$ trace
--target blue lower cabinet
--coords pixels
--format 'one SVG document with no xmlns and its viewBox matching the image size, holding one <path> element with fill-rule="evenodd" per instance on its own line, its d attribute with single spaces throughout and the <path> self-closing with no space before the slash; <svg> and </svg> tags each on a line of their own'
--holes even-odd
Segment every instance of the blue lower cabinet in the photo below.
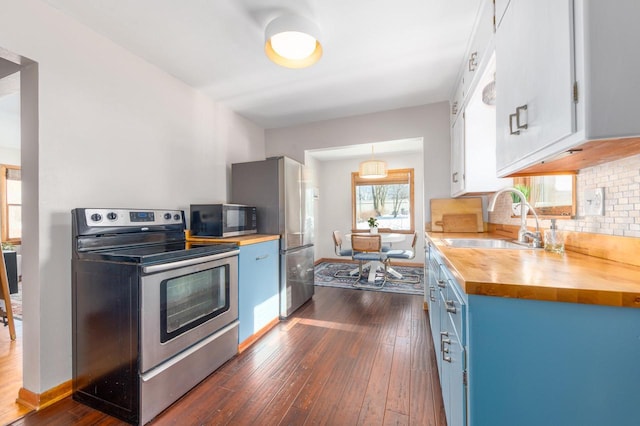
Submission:
<svg viewBox="0 0 640 426">
<path fill-rule="evenodd" d="M 467 417 L 467 379 L 466 352 L 465 339 L 467 334 L 466 325 L 466 304 L 449 272 L 437 254 L 434 248 L 430 246 L 429 255 L 429 285 L 428 290 L 429 314 L 442 395 L 448 426 L 465 426 Z"/>
<path fill-rule="evenodd" d="M 470 425 L 617 425 L 639 425 L 638 408 L 640 401 L 640 309 L 582 304 L 469 295 L 469 355 L 468 360 Z"/>
<path fill-rule="evenodd" d="M 239 343 L 243 342 L 279 317 L 279 239 L 265 242 L 240 246 L 239 265 Z"/>
<path fill-rule="evenodd" d="M 640 309 L 583 304 L 471 295 L 465 294 L 434 248 L 430 246 L 430 291 L 435 297 L 429 297 L 430 318 L 448 426 L 471 426 L 608 425 L 638 425 L 637 407 L 640 403 Z"/>
</svg>

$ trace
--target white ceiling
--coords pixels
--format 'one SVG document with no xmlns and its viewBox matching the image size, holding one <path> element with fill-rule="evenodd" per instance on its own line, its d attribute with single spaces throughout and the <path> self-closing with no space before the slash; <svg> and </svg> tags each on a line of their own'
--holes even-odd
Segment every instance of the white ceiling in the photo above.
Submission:
<svg viewBox="0 0 640 426">
<path fill-rule="evenodd" d="M 423 138 L 413 138 L 409 139 L 378 142 L 374 143 L 343 146 L 337 148 L 333 148 L 310 150 L 304 152 L 319 161 L 329 161 L 341 159 L 368 157 L 372 155 L 378 159 L 383 159 L 385 154 L 422 153 L 423 147 Z M 372 153 L 372 146 L 375 151 Z"/>
<path fill-rule="evenodd" d="M 432 103 L 448 99 L 463 58 L 481 0 L 108 0 L 44 0 L 48 3 L 141 57 L 265 128 L 285 127 L 310 122 Z M 297 13 L 315 21 L 321 29 L 324 54 L 319 63 L 307 69 L 286 69 L 271 63 L 264 54 L 264 29 L 268 22 L 283 12 Z"/>
</svg>

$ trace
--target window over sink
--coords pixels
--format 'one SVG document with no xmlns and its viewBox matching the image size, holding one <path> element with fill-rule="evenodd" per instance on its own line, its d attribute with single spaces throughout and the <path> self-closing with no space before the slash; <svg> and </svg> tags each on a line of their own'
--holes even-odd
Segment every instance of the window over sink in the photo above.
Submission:
<svg viewBox="0 0 640 426">
<path fill-rule="evenodd" d="M 522 177 L 514 178 L 514 186 L 518 188 L 522 187 L 529 203 L 535 210 L 539 217 L 549 218 L 568 219 L 575 217 L 576 213 L 576 174 L 560 174 L 558 175 L 546 175 Z M 530 211 L 528 214 L 533 215 Z"/>
</svg>

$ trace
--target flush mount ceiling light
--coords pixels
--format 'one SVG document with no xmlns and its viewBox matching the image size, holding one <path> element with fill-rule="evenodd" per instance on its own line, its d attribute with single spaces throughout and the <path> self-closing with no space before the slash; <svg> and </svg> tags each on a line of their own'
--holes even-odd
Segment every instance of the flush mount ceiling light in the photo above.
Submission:
<svg viewBox="0 0 640 426">
<path fill-rule="evenodd" d="M 290 68 L 304 68 L 312 65 L 318 61 L 322 55 L 322 46 L 318 40 L 320 33 L 318 26 L 311 21 L 302 17 L 293 15 L 286 15 L 274 19 L 267 26 L 265 32 L 265 53 L 270 60 L 279 65 Z"/>
<path fill-rule="evenodd" d="M 374 148 L 372 145 L 372 152 L 371 159 L 361 162 L 359 166 L 359 178 L 370 179 L 383 178 L 387 176 L 387 165 L 385 161 L 377 160 L 374 159 Z"/>
</svg>

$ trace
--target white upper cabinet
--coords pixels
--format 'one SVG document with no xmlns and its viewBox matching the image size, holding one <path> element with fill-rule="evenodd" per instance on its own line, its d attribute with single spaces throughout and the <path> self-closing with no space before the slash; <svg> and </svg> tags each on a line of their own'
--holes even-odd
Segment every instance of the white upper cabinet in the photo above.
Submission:
<svg viewBox="0 0 640 426">
<path fill-rule="evenodd" d="M 451 190 L 451 195 L 454 196 L 464 193 L 465 185 L 465 151 L 465 116 L 463 112 L 460 117 L 457 118 L 451 130 L 451 182 L 450 186 Z"/>
<path fill-rule="evenodd" d="M 462 114 L 464 97 L 463 96 L 463 85 L 459 84 L 454 95 L 453 99 L 450 103 L 450 122 L 451 126 L 453 126 L 457 118 Z"/>
<path fill-rule="evenodd" d="M 505 12 L 507 9 L 510 2 L 510 0 L 494 0 L 495 8 L 495 24 L 496 28 L 499 28 L 503 17 Z"/>
<path fill-rule="evenodd" d="M 501 179 L 496 176 L 496 114 L 495 105 L 491 105 L 483 96 L 484 89 L 493 81 L 495 70 L 495 57 L 491 56 L 489 61 L 474 91 L 468 99 L 463 113 L 456 121 L 452 129 L 451 162 L 451 193 L 453 197 L 464 195 L 492 192 L 512 185 L 512 179 Z"/>
<path fill-rule="evenodd" d="M 490 55 L 490 43 L 493 37 L 493 5 L 491 0 L 481 2 L 481 7 L 469 48 L 463 67 L 463 75 L 464 97 L 468 97 L 476 84 L 476 80 L 483 69 L 482 65 L 487 61 Z"/>
<path fill-rule="evenodd" d="M 497 166 L 499 173 L 518 161 L 575 132 L 575 106 L 572 89 L 575 79 L 574 73 L 573 36 L 572 24 L 573 16 L 571 0 L 515 0 L 510 2 L 496 35 L 497 68 L 496 72 Z"/>
<path fill-rule="evenodd" d="M 453 197 L 464 195 L 492 192 L 511 184 L 511 179 L 499 179 L 496 175 L 495 145 L 496 141 L 496 125 L 495 106 L 482 101 L 482 90 L 494 79 L 495 67 L 495 58 L 493 54 L 493 0 L 483 0 L 480 6 L 466 57 L 459 76 L 459 82 L 451 102 L 451 161 L 450 192 Z"/>
<path fill-rule="evenodd" d="M 576 31 L 579 36 L 576 38 L 579 102 L 578 114 L 584 114 L 584 123 L 579 121 L 580 128 L 584 128 L 586 138 L 591 140 L 604 138 L 631 137 L 640 135 L 640 124 L 638 106 L 640 95 L 640 58 L 638 54 L 640 42 L 640 0 L 617 0 L 613 2 L 591 0 L 589 1 L 576 1 Z"/>
<path fill-rule="evenodd" d="M 497 61 L 496 85 L 497 89 L 497 172 L 501 177 L 521 173 L 551 172 L 567 171 L 562 167 L 575 166 L 573 170 L 602 162 L 603 155 L 601 140 L 626 145 L 626 156 L 640 151 L 640 143 L 631 139 L 640 136 L 637 102 L 640 97 L 640 55 L 636 54 L 640 37 L 640 27 L 636 22 L 640 14 L 640 0 L 619 0 L 612 2 L 597 0 L 510 0 L 498 27 L 495 38 Z M 569 154 L 582 150 L 579 159 Z"/>
</svg>

